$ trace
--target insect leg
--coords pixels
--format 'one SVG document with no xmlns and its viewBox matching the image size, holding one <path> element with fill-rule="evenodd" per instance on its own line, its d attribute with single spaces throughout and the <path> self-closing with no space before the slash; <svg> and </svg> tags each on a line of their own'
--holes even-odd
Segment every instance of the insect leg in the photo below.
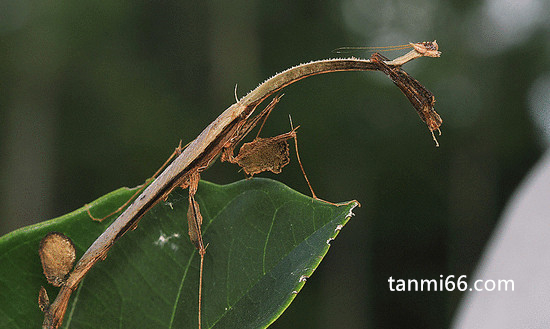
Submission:
<svg viewBox="0 0 550 329">
<path fill-rule="evenodd" d="M 198 202 L 194 199 L 200 178 L 201 177 L 197 169 L 194 173 L 192 173 L 185 184 L 189 187 L 189 206 L 187 215 L 188 221 L 188 231 L 191 241 L 199 253 L 200 257 L 199 282 L 198 295 L 198 328 L 201 329 L 202 290 L 202 282 L 203 272 L 204 256 L 206 252 L 206 248 L 204 245 L 201 232 L 202 218 Z"/>
<path fill-rule="evenodd" d="M 144 184 L 142 184 L 136 192 L 123 204 L 117 209 L 105 216 L 101 218 L 96 218 L 98 217 L 93 216 L 90 210 L 90 205 L 86 204 L 85 207 L 87 212 L 89 216 L 92 220 L 101 222 L 107 218 L 111 216 L 120 212 L 133 201 L 135 197 L 141 193 L 149 183 L 153 181 L 162 171 L 170 162 L 173 158 L 181 153 L 190 143 L 182 147 L 181 144 L 182 144 L 181 139 L 178 146 L 165 162 L 151 177 L 146 180 Z"/>
</svg>

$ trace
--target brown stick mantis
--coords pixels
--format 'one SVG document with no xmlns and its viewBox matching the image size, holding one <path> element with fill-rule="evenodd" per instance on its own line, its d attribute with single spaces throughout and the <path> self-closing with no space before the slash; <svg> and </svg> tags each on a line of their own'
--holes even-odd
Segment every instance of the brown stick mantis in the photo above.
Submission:
<svg viewBox="0 0 550 329">
<path fill-rule="evenodd" d="M 432 57 L 440 57 L 436 41 L 410 44 L 413 49 L 409 53 L 390 61 L 376 53 L 369 59 L 348 58 L 344 59 L 330 59 L 315 61 L 290 68 L 268 79 L 227 109 L 202 131 L 199 136 L 184 149 L 135 200 L 93 243 L 80 259 L 62 286 L 54 302 L 44 307 L 45 318 L 42 328 L 58 328 L 62 323 L 71 294 L 90 269 L 100 260 L 104 260 L 113 244 L 128 231 L 135 229 L 142 216 L 160 201 L 165 199 L 176 187 L 189 188 L 189 204 L 188 219 L 190 239 L 201 255 L 199 282 L 199 329 L 201 321 L 201 305 L 202 271 L 206 247 L 202 239 L 201 229 L 202 219 L 198 204 L 194 198 L 202 172 L 221 154 L 222 161 L 236 162 L 248 172 L 252 174 L 270 169 L 254 160 L 247 166 L 245 157 L 241 155 L 242 149 L 235 158 L 232 151 L 261 118 L 265 119 L 280 98 L 275 98 L 260 114 L 253 116 L 255 109 L 265 100 L 276 92 L 297 81 L 318 74 L 343 71 L 381 71 L 388 75 L 407 97 L 431 132 L 439 129 L 442 120 L 433 108 L 435 99 L 431 93 L 401 69 L 402 65 L 414 59 L 425 56 Z M 274 137 L 269 140 L 276 144 L 280 141 L 295 137 L 295 128 L 289 133 Z"/>
</svg>

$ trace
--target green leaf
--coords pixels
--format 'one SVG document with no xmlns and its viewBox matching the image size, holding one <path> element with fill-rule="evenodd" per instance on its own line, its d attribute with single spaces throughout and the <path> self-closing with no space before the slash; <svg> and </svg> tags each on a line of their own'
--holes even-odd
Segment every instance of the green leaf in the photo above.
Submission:
<svg viewBox="0 0 550 329">
<path fill-rule="evenodd" d="M 196 198 L 202 211 L 204 241 L 208 244 L 204 266 L 203 311 L 203 328 L 257 328 L 266 327 L 278 318 L 296 296 L 328 250 L 329 242 L 349 219 L 355 204 L 337 207 L 306 197 L 275 181 L 266 179 L 250 179 L 223 186 L 201 181 Z M 115 244 L 105 261 L 100 262 L 89 272 L 71 298 L 62 328 L 197 328 L 198 275 L 199 257 L 187 234 L 187 191 L 178 190 L 172 194 L 143 217 L 137 229 L 128 233 Z M 44 319 L 36 303 L 40 286 L 46 287 L 51 300 L 55 299 L 58 289 L 48 285 L 43 275 L 38 254 L 39 241 L 49 231 L 63 232 L 73 240 L 79 257 L 112 220 L 99 223 L 91 220 L 83 208 L 64 216 L 15 231 L 0 238 L 0 328 L 38 328 Z M 95 216 L 115 209 L 134 193 L 131 189 L 119 189 L 90 204 Z"/>
</svg>

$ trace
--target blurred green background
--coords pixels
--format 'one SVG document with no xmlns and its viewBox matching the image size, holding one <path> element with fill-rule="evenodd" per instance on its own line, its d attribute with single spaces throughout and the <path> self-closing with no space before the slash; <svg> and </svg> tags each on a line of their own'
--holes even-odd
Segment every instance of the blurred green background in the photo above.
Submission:
<svg viewBox="0 0 550 329">
<path fill-rule="evenodd" d="M 17 228 L 65 214 L 121 186 L 135 186 L 145 181 L 164 161 L 181 140 L 188 142 L 234 101 L 235 83 L 240 97 L 273 74 L 299 63 L 335 56 L 330 50 L 342 46 L 382 46 L 437 39 L 443 53 L 440 59 L 418 59 L 403 68 L 434 93 L 443 123 L 439 149 L 435 147 L 428 131 L 402 93 L 380 72 L 328 74 L 307 79 L 289 87 L 263 131 L 263 137 L 289 131 L 288 114 L 299 128 L 300 156 L 318 196 L 332 201 L 359 200 L 363 205 L 336 241 L 321 266 L 286 313 L 271 327 L 280 328 L 441 328 L 448 326 L 462 295 L 457 292 L 389 292 L 388 279 L 437 279 L 451 275 L 470 275 L 508 199 L 550 141 L 550 46 L 548 16 L 550 4 L 542 0 L 433 1 L 429 0 L 373 1 L 225 1 L 37 2 L 0 0 L 0 57 L 1 159 L 0 235 Z M 245 178 L 236 166 L 218 163 L 201 177 L 215 183 L 228 183 Z M 309 193 L 295 160 L 280 176 L 268 175 L 304 193 Z M 403 52 L 384 54 L 392 59 Z M 353 56 L 370 56 L 360 51 Z"/>
</svg>

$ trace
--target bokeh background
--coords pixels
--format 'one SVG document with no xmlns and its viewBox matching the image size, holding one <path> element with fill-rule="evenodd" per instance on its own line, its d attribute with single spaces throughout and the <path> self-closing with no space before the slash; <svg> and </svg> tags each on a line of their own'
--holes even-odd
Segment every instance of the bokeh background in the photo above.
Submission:
<svg viewBox="0 0 550 329">
<path fill-rule="evenodd" d="M 139 185 L 161 165 L 181 139 L 187 143 L 234 101 L 234 86 L 240 97 L 271 75 L 296 64 L 335 56 L 330 50 L 342 46 L 382 46 L 437 39 L 443 53 L 440 59 L 419 59 L 403 67 L 436 95 L 436 108 L 444 120 L 439 148 L 435 148 L 429 133 L 401 92 L 380 72 L 330 74 L 306 79 L 285 89 L 285 96 L 264 128 L 264 137 L 289 131 L 288 114 L 299 128 L 300 155 L 318 196 L 333 201 L 358 200 L 362 203 L 313 277 L 273 328 L 447 328 L 462 296 L 460 292 L 390 292 L 387 279 L 435 279 L 472 273 L 508 199 L 550 142 L 550 4 L 543 0 L 439 1 L 427 0 L 375 1 L 346 0 L 336 1 L 133 1 L 37 2 L 0 0 L 0 141 L 0 234 L 67 213 L 118 187 Z M 222 184 L 245 178 L 236 166 L 218 163 L 203 174 L 203 179 Z M 308 190 L 295 161 L 280 176 L 265 174 L 307 194 Z M 403 52 L 384 54 L 392 59 Z M 370 56 L 360 51 L 353 56 Z"/>
</svg>

